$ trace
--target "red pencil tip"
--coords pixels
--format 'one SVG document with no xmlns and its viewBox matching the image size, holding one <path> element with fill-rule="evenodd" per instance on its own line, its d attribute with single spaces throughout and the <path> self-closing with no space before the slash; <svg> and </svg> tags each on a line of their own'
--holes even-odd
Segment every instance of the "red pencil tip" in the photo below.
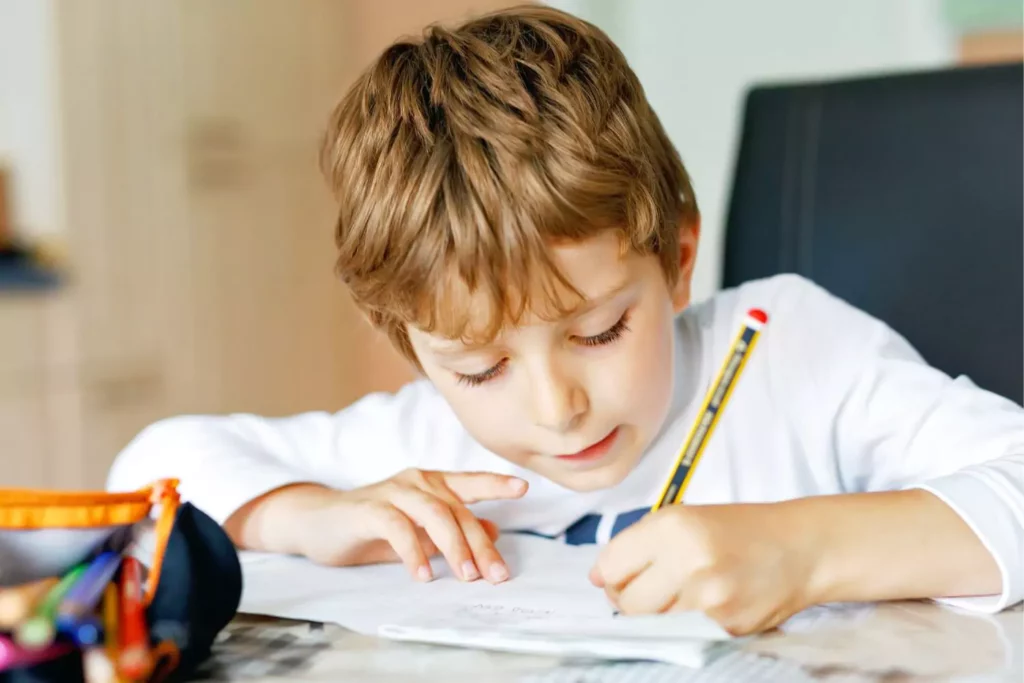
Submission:
<svg viewBox="0 0 1024 683">
<path fill-rule="evenodd" d="M 748 315 L 763 324 L 766 324 L 768 320 L 768 316 L 763 310 L 759 309 L 751 309 L 748 313 Z"/>
</svg>

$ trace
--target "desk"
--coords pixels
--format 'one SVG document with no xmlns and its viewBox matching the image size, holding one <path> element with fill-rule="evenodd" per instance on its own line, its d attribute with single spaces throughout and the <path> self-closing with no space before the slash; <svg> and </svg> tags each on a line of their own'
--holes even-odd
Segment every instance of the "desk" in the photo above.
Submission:
<svg viewBox="0 0 1024 683">
<path fill-rule="evenodd" d="M 257 683 L 319 681 L 381 681 L 397 683 L 443 682 L 448 683 L 609 683 L 714 682 L 771 681 L 898 682 L 969 680 L 973 683 L 1001 681 L 1020 683 L 1024 678 L 1024 610 L 1020 607 L 992 616 L 967 615 L 926 602 L 901 602 L 878 605 L 817 608 L 794 618 L 780 631 L 746 640 L 699 671 L 648 662 L 595 665 L 563 662 L 553 658 L 394 642 L 361 635 L 336 626 L 241 615 L 222 633 L 211 660 L 202 669 L 203 680 Z"/>
</svg>

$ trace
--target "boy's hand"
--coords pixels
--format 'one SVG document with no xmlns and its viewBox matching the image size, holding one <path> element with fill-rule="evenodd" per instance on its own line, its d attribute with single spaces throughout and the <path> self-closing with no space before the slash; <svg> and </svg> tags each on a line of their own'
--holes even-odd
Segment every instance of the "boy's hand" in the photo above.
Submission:
<svg viewBox="0 0 1024 683">
<path fill-rule="evenodd" d="M 508 569 L 494 545 L 499 530 L 492 522 L 477 519 L 467 508 L 467 504 L 487 500 L 519 498 L 526 493 L 527 483 L 519 478 L 489 473 L 455 473 L 409 469 L 383 482 L 350 491 L 322 490 L 296 517 L 302 554 L 322 564 L 343 566 L 402 561 L 415 579 L 426 581 L 433 578 L 428 558 L 441 552 L 458 578 L 472 580 L 482 577 L 494 584 L 508 579 Z"/>
<path fill-rule="evenodd" d="M 787 519 L 785 509 L 774 504 L 752 505 L 674 506 L 658 509 L 615 537 L 604 550 L 590 573 L 591 582 L 604 589 L 611 600 L 625 615 L 692 610 L 704 612 L 735 636 L 771 629 L 810 604 L 805 590 L 810 581 L 815 557 L 812 541 Z"/>
</svg>

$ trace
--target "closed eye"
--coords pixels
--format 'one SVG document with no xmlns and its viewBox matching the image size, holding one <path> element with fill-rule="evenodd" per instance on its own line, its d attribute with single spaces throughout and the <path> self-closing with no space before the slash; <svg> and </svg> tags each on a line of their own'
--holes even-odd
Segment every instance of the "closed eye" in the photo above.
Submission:
<svg viewBox="0 0 1024 683">
<path fill-rule="evenodd" d="M 629 331 L 628 323 L 630 312 L 628 309 L 614 325 L 607 330 L 596 335 L 583 337 L 575 336 L 572 338 L 575 342 L 585 346 L 599 346 L 609 344 L 621 338 L 625 332 Z"/>
<path fill-rule="evenodd" d="M 478 386 L 498 376 L 503 372 L 507 365 L 508 359 L 504 358 L 495 365 L 480 373 L 472 374 L 454 373 L 458 382 L 470 386 Z"/>
<path fill-rule="evenodd" d="M 629 329 L 628 324 L 630 312 L 628 309 L 613 326 L 597 335 L 587 336 L 572 336 L 572 340 L 580 345 L 596 347 L 613 343 L 622 337 Z M 458 382 L 468 386 L 479 386 L 501 375 L 506 370 L 509 360 L 505 358 L 483 372 L 474 374 L 454 373 Z"/>
</svg>

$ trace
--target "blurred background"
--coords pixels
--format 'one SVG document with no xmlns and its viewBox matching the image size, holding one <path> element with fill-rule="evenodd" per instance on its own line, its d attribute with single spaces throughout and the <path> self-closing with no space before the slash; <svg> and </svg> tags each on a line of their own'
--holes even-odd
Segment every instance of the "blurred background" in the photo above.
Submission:
<svg viewBox="0 0 1024 683">
<path fill-rule="evenodd" d="M 317 143 L 331 105 L 385 45 L 434 21 L 452 22 L 509 4 L 498 0 L 0 0 L 0 486 L 99 488 L 113 458 L 143 426 L 168 415 L 251 411 L 275 416 L 309 410 L 337 410 L 368 391 L 395 389 L 414 375 L 382 339 L 365 325 L 332 275 L 332 205 L 316 168 Z M 733 0 L 561 0 L 552 3 L 603 27 L 623 49 L 693 176 L 704 214 L 704 235 L 695 284 L 698 299 L 716 291 L 720 276 L 721 240 L 744 94 L 752 84 L 1021 60 L 1023 39 L 1021 0 Z"/>
</svg>

